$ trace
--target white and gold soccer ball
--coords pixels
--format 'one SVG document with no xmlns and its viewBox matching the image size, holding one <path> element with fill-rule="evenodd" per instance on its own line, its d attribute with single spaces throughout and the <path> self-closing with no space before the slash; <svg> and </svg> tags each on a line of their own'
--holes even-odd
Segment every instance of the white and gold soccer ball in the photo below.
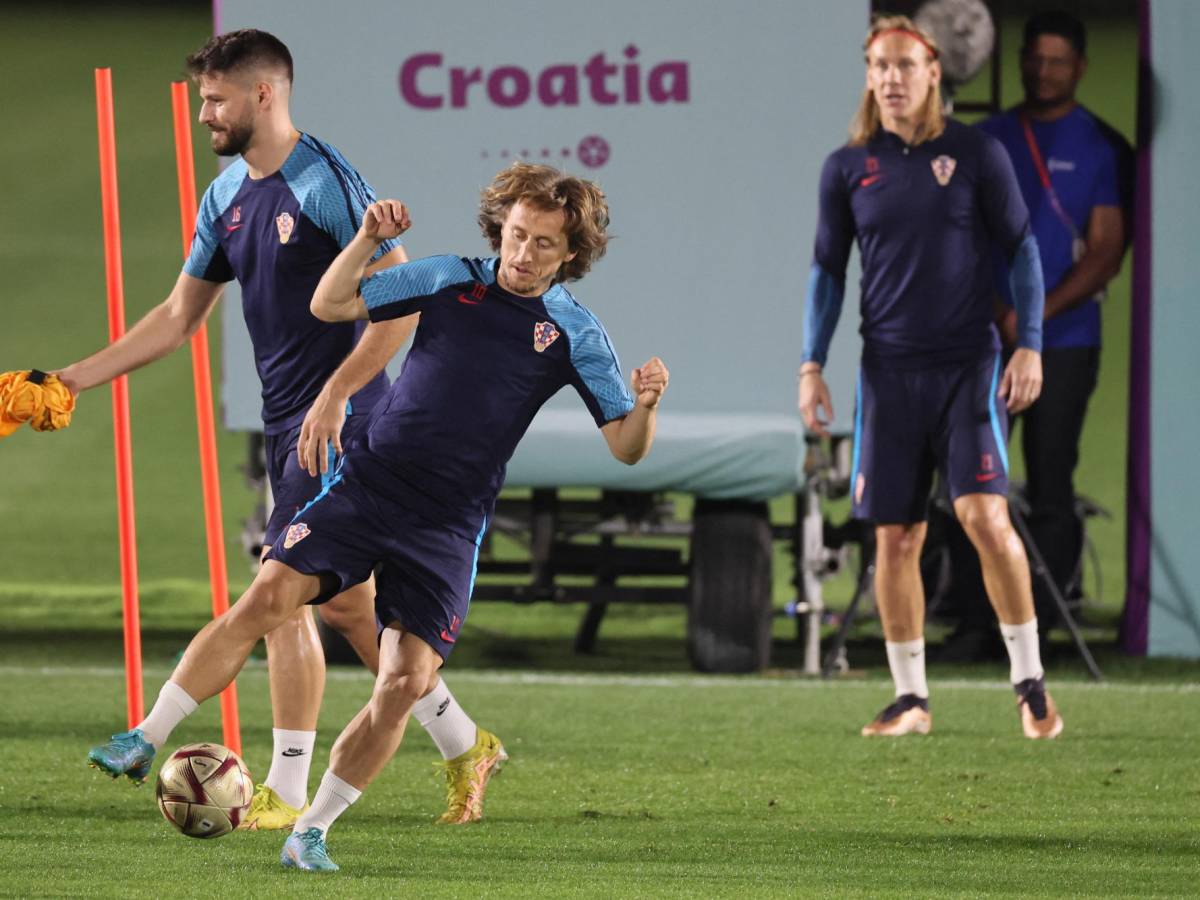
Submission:
<svg viewBox="0 0 1200 900">
<path fill-rule="evenodd" d="M 240 757 L 227 747 L 212 743 L 197 743 L 179 747 L 162 766 L 158 774 L 156 792 L 158 805 L 165 818 L 183 834 L 194 838 L 211 838 L 225 835 L 236 828 L 249 806 L 253 793 L 253 785 L 249 771 Z"/>
</svg>

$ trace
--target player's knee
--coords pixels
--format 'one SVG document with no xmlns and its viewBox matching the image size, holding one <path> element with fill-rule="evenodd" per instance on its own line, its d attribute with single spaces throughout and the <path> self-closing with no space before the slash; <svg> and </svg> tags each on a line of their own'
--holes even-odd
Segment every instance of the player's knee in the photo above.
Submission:
<svg viewBox="0 0 1200 900">
<path fill-rule="evenodd" d="M 979 553 L 986 556 L 991 556 L 1007 552 L 1014 547 L 1015 537 L 1005 504 L 970 504 L 957 511 L 960 522 Z"/>
<path fill-rule="evenodd" d="M 231 613 L 254 623 L 262 628 L 264 634 L 286 625 L 294 618 L 297 628 L 302 624 L 296 615 L 305 602 L 296 586 L 281 578 L 259 576 L 237 604 L 231 609 Z"/>
<path fill-rule="evenodd" d="M 918 559 L 923 543 L 925 530 L 923 525 L 887 525 L 876 528 L 877 555 L 890 563 L 899 565 Z"/>
<path fill-rule="evenodd" d="M 403 672 L 388 677 L 377 679 L 371 702 L 380 714 L 388 719 L 397 720 L 407 714 L 426 691 L 428 679 L 423 673 L 411 672 Z"/>
</svg>

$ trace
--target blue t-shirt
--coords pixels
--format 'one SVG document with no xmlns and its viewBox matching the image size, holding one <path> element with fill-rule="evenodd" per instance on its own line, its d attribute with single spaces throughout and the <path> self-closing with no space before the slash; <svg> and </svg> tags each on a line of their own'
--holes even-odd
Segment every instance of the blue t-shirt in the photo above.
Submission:
<svg viewBox="0 0 1200 900">
<path fill-rule="evenodd" d="M 992 250 L 997 245 L 1010 259 L 1028 232 L 1028 214 L 1007 155 L 997 140 L 951 119 L 940 137 L 911 147 L 896 135 L 881 129 L 863 146 L 845 146 L 828 156 L 821 173 L 819 215 L 814 261 L 835 278 L 843 281 L 851 247 L 857 239 L 862 263 L 861 310 L 864 363 L 911 370 L 969 361 L 1000 346 L 994 325 Z"/>
<path fill-rule="evenodd" d="M 1060 203 L 1081 237 L 1086 238 L 1088 221 L 1095 206 L 1128 206 L 1132 172 L 1132 151 L 1122 137 L 1081 106 L 1056 121 L 1030 123 L 1043 160 Z M 1024 134 L 1018 106 L 983 122 L 977 127 L 1001 141 L 1012 161 L 1020 189 L 1031 214 L 1031 226 L 1039 247 L 1047 294 L 1062 281 L 1073 265 L 1071 230 L 1058 216 L 1042 184 Z M 1047 348 L 1099 346 L 1101 319 L 1098 303 L 1090 299 L 1045 321 L 1042 344 Z M 1011 304 L 1006 277 L 999 277 L 996 284 L 1005 300 Z M 1002 276 L 1007 275 L 1003 265 L 999 266 Z"/>
<path fill-rule="evenodd" d="M 436 256 L 385 269 L 361 284 L 372 322 L 422 313 L 413 344 L 386 399 L 373 408 L 366 431 L 346 456 L 357 473 L 374 473 L 369 481 L 372 495 L 404 506 L 474 541 L 490 515 L 511 457 L 539 408 L 563 386 L 574 386 L 599 427 L 628 414 L 636 405 L 623 380 L 616 354 L 602 324 L 559 283 L 539 297 L 521 297 L 502 289 L 496 281 L 497 260 Z"/>
<path fill-rule="evenodd" d="M 304 134 L 278 172 L 259 180 L 251 179 L 245 162 L 240 156 L 207 188 L 199 208 L 194 241 L 183 272 L 206 281 L 225 282 L 236 278 L 241 285 L 243 310 L 262 387 L 262 415 L 266 434 L 280 434 L 299 424 L 328 378 L 352 351 L 365 326 L 361 323 L 325 324 L 311 315 L 309 304 L 321 276 L 357 231 L 365 208 L 376 199 L 373 190 L 335 148 Z M 367 412 L 388 388 L 387 376 L 381 372 L 350 399 L 350 413 Z M 387 253 L 399 243 L 386 242 L 379 253 Z"/>
</svg>

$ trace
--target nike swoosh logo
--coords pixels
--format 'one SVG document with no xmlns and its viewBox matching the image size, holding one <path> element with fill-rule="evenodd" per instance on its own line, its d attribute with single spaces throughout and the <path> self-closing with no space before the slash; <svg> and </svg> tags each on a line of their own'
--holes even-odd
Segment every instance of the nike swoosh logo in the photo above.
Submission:
<svg viewBox="0 0 1200 900">
<path fill-rule="evenodd" d="M 297 757 L 305 754 L 304 750 L 297 748 L 288 748 L 281 753 L 281 756 L 286 757 Z"/>
<path fill-rule="evenodd" d="M 991 473 L 977 474 L 975 477 L 977 482 L 987 482 L 999 477 L 1000 472 L 993 472 Z"/>
<path fill-rule="evenodd" d="M 456 638 L 450 636 L 446 629 L 443 629 L 440 634 L 441 639 L 446 642 L 451 644 L 456 643 Z"/>
<path fill-rule="evenodd" d="M 458 302 L 469 305 L 478 305 L 481 301 L 469 298 L 464 294 L 460 293 L 457 298 Z"/>
<path fill-rule="evenodd" d="M 233 232 L 243 227 L 244 223 L 240 224 L 226 226 L 227 233 Z"/>
<path fill-rule="evenodd" d="M 865 177 L 860 180 L 860 185 L 864 187 L 869 186 L 882 178 L 882 174 L 877 174 Z"/>
</svg>

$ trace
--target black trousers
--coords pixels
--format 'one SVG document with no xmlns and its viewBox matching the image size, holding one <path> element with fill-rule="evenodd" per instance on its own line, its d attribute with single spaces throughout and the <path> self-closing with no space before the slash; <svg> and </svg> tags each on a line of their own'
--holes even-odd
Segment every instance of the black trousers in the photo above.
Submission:
<svg viewBox="0 0 1200 900">
<path fill-rule="evenodd" d="M 1021 444 L 1026 470 L 1026 492 L 1031 508 L 1029 528 L 1058 588 L 1066 593 L 1077 570 L 1082 551 L 1082 525 L 1075 513 L 1074 473 L 1079 459 L 1079 444 L 1089 401 L 1098 380 L 1099 347 L 1049 348 L 1042 353 L 1044 384 L 1040 398 L 1022 416 Z M 952 576 L 952 595 L 962 612 L 962 627 L 989 626 L 994 620 L 984 589 L 977 554 L 956 521 L 948 538 Z M 1059 614 L 1052 598 L 1039 579 L 1033 579 L 1035 607 L 1041 626 L 1048 627 L 1058 622 Z"/>
</svg>

